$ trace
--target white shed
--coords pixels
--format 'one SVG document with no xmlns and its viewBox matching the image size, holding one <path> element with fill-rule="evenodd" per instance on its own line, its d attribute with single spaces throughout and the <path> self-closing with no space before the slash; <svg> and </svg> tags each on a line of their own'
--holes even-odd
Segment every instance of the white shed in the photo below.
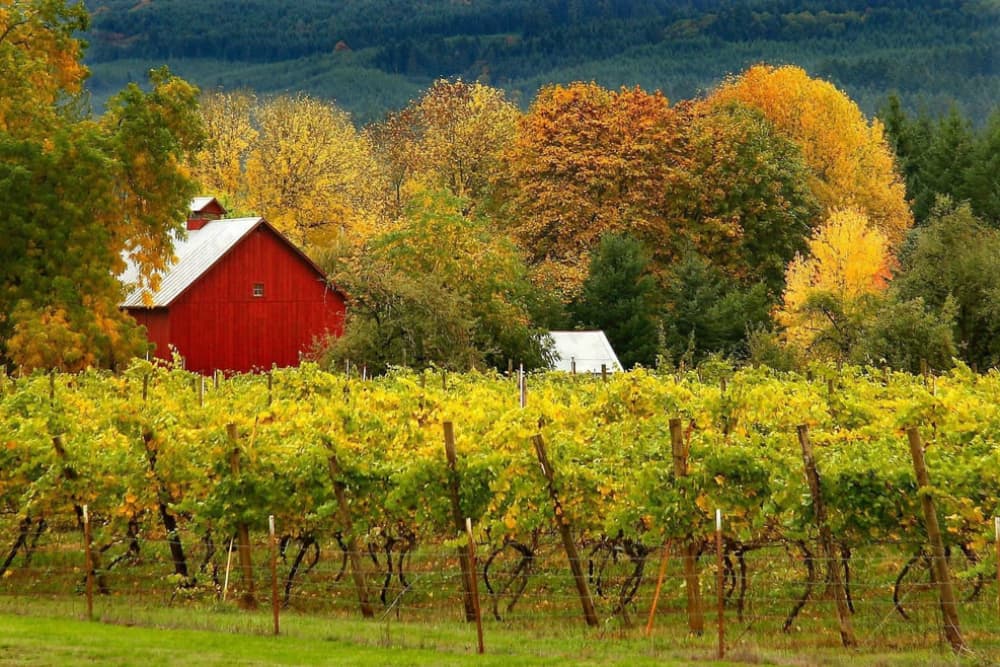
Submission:
<svg viewBox="0 0 1000 667">
<path fill-rule="evenodd" d="M 553 368 L 560 371 L 571 372 L 575 363 L 576 373 L 601 373 L 602 363 L 608 372 L 614 372 L 622 370 L 621 364 L 603 331 L 551 331 L 550 335 L 554 343 L 555 358 Z"/>
</svg>

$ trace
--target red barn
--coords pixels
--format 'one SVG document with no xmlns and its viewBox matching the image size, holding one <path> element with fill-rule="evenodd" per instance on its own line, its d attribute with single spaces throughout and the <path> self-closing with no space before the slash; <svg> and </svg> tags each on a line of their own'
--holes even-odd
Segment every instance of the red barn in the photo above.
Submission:
<svg viewBox="0 0 1000 667">
<path fill-rule="evenodd" d="M 192 201 L 186 239 L 175 242 L 176 261 L 162 278 L 159 289 L 145 300 L 141 290 L 132 290 L 121 306 L 146 328 L 149 340 L 156 344 L 155 356 L 169 360 L 173 347 L 185 360 L 186 369 L 204 373 L 220 370 L 244 372 L 299 363 L 300 353 L 309 349 L 316 337 L 342 334 L 345 314 L 345 296 L 329 284 L 323 271 L 263 218 L 224 219 L 225 210 L 214 197 L 200 197 Z M 121 280 L 134 284 L 137 278 L 136 266 L 130 264 Z"/>
</svg>

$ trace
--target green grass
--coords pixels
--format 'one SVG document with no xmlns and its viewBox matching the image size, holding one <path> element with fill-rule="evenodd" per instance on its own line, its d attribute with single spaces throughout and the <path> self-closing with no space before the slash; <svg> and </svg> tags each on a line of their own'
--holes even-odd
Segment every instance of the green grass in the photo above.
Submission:
<svg viewBox="0 0 1000 667">
<path fill-rule="evenodd" d="M 476 656 L 474 627 L 457 621 L 428 623 L 348 619 L 286 614 L 282 616 L 282 636 L 271 636 L 271 616 L 264 611 L 249 613 L 226 608 L 96 606 L 95 613 L 101 622 L 86 622 L 81 601 L 52 601 L 9 598 L 0 600 L 0 665 L 251 665 L 533 665 L 556 664 L 597 665 L 719 665 L 752 664 L 849 666 L 853 667 L 986 664 L 986 660 L 958 660 L 944 650 L 872 651 L 851 652 L 835 646 L 764 648 L 742 645 L 731 651 L 732 661 L 714 661 L 714 637 L 646 640 L 640 630 L 589 630 L 544 626 L 516 630 L 495 625 L 486 625 L 486 656 Z"/>
</svg>

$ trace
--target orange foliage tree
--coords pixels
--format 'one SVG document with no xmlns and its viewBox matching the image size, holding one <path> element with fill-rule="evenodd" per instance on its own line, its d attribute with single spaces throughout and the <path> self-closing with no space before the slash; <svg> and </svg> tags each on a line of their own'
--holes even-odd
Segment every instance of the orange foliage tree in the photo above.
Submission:
<svg viewBox="0 0 1000 667">
<path fill-rule="evenodd" d="M 897 246 L 913 223 L 912 214 L 905 199 L 905 187 L 899 175 L 881 123 L 876 120 L 868 122 L 856 104 L 829 82 L 809 77 L 803 69 L 793 66 L 776 67 L 757 65 L 723 84 L 708 97 L 707 103 L 713 105 L 738 101 L 758 108 L 785 134 L 799 144 L 812 173 L 811 188 L 827 212 L 850 207 L 864 212 L 874 226 L 878 228 L 892 246 Z"/>
<path fill-rule="evenodd" d="M 626 232 L 650 245 L 658 259 L 670 254 L 671 220 L 663 213 L 670 194 L 682 189 L 686 173 L 678 116 L 663 95 L 630 88 L 613 93 L 593 83 L 576 83 L 565 87 L 557 85 L 542 89 L 527 114 L 520 119 L 514 140 L 502 158 L 505 170 L 501 178 L 502 211 L 516 240 L 527 250 L 538 277 L 569 300 L 585 279 L 590 253 L 606 233 Z"/>
</svg>

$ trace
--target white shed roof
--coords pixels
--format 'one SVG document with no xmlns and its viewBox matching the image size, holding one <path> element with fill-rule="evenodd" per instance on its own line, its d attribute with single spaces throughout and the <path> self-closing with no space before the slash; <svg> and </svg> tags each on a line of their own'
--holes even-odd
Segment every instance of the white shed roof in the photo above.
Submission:
<svg viewBox="0 0 1000 667">
<path fill-rule="evenodd" d="M 261 217 L 226 219 L 213 222 L 197 230 L 187 231 L 186 239 L 175 239 L 174 254 L 177 260 L 162 277 L 159 290 L 152 294 L 151 306 L 142 299 L 143 290 L 134 288 L 138 281 L 138 267 L 131 261 L 127 261 L 127 266 L 120 279 L 126 286 L 132 288 L 122 303 L 121 307 L 162 307 L 168 305 L 206 272 L 244 237 L 259 225 L 265 223 Z"/>
<path fill-rule="evenodd" d="M 606 336 L 603 331 L 551 331 L 550 335 L 553 341 L 556 358 L 553 365 L 556 370 L 571 372 L 574 360 L 577 373 L 600 373 L 602 363 L 609 372 L 622 370 L 621 365 Z"/>
<path fill-rule="evenodd" d="M 201 197 L 196 197 L 191 200 L 189 207 L 190 212 L 195 213 L 200 211 L 213 201 L 217 201 L 215 197 L 207 196 L 203 196 Z"/>
</svg>

